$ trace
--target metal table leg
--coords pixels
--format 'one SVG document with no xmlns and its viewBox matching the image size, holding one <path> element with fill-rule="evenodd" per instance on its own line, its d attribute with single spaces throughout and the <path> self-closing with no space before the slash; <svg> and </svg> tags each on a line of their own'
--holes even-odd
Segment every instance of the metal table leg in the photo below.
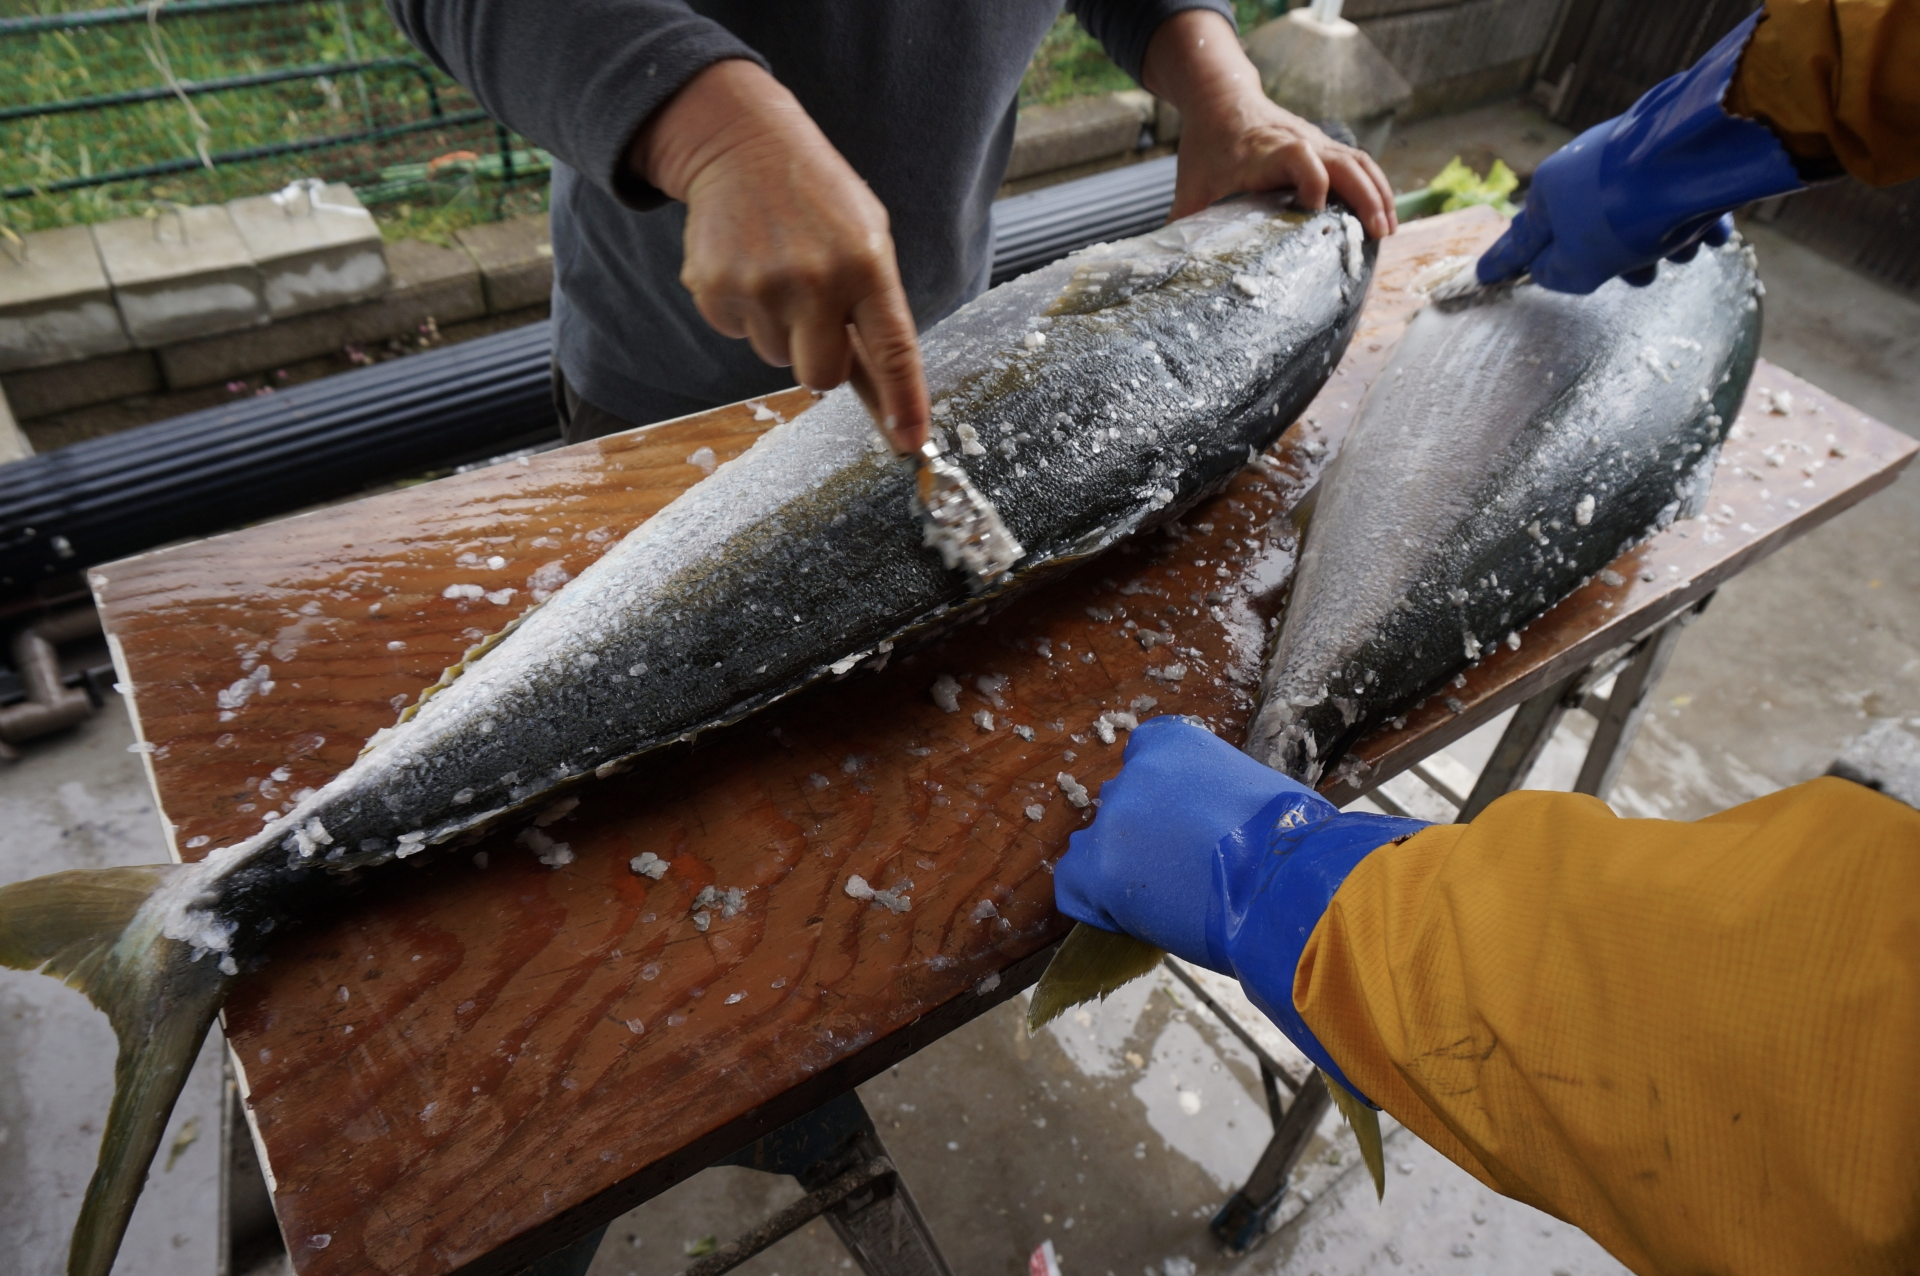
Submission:
<svg viewBox="0 0 1920 1276">
<path fill-rule="evenodd" d="M 1537 761 L 1569 705 L 1569 696 L 1584 675 L 1581 671 L 1562 679 L 1520 705 L 1459 812 L 1457 822 L 1469 822 L 1496 799 L 1522 783 Z"/>
<path fill-rule="evenodd" d="M 1668 621 L 1663 627 L 1643 640 L 1618 675 L 1603 705 L 1596 706 L 1597 727 L 1573 791 L 1605 799 L 1618 776 L 1646 712 L 1647 703 L 1680 640 L 1683 629 L 1706 602 Z"/>
<path fill-rule="evenodd" d="M 953 1276 L 911 1194 L 856 1093 L 848 1092 L 719 1163 L 793 1175 L 810 1195 L 688 1269 L 681 1276 L 720 1276 L 813 1218 L 824 1216 L 866 1276 Z"/>
<path fill-rule="evenodd" d="M 1597 727 L 1573 790 L 1605 798 L 1615 783 L 1646 712 L 1647 705 L 1679 642 L 1683 629 L 1703 612 L 1713 597 L 1709 595 L 1638 640 L 1617 657 L 1600 661 L 1557 682 L 1526 701 L 1517 710 L 1458 815 L 1458 822 L 1469 822 L 1496 799 L 1523 783 L 1567 709 L 1580 708 L 1596 717 Z M 1611 673 L 1615 681 L 1607 697 L 1596 696 L 1590 689 Z"/>
<path fill-rule="evenodd" d="M 551 1254 L 523 1271 L 522 1276 L 585 1276 L 608 1229 L 604 1226 L 562 1249 Z"/>
<path fill-rule="evenodd" d="M 680 1276 L 721 1276 L 816 1218 L 824 1216 L 866 1276 L 953 1276 L 920 1211 L 856 1093 L 849 1091 L 718 1163 L 795 1176 L 808 1193 L 756 1227 L 685 1269 Z M 527 1268 L 522 1276 L 584 1276 L 607 1230 L 603 1228 Z"/>
<path fill-rule="evenodd" d="M 1233 1194 L 1209 1224 L 1210 1231 L 1231 1256 L 1251 1251 L 1265 1239 L 1272 1219 L 1283 1199 L 1288 1178 L 1303 1154 L 1332 1100 L 1322 1075 L 1317 1068 L 1299 1090 L 1283 1114 L 1278 1111 L 1278 1094 L 1263 1064 L 1269 1101 L 1273 1108 L 1274 1134 L 1242 1187 Z"/>
</svg>

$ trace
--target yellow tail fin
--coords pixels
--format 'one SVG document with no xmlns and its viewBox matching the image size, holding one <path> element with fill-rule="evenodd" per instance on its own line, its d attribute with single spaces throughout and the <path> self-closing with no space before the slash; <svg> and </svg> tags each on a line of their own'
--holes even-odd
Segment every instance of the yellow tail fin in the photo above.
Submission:
<svg viewBox="0 0 1920 1276">
<path fill-rule="evenodd" d="M 1163 950 L 1126 935 L 1076 923 L 1040 978 L 1029 1005 L 1028 1028 L 1034 1031 L 1076 1004 L 1106 996 L 1130 981 L 1151 972 L 1166 955 Z"/>
<path fill-rule="evenodd" d="M 1384 1147 L 1378 1112 L 1368 1106 L 1344 1087 L 1323 1072 L 1322 1075 L 1330 1095 L 1353 1131 L 1359 1144 L 1363 1159 L 1371 1175 L 1378 1199 L 1384 1199 Z"/>
<path fill-rule="evenodd" d="M 110 1018 L 119 1042 L 114 1094 L 97 1165 L 76 1225 L 69 1253 L 68 1276 L 107 1276 L 172 1110 L 228 985 L 212 958 L 194 962 L 189 947 L 162 936 L 158 918 L 141 913 L 151 895 L 185 867 L 167 865 L 62 872 L 0 888 L 0 966 L 45 972 L 81 991 Z"/>
</svg>

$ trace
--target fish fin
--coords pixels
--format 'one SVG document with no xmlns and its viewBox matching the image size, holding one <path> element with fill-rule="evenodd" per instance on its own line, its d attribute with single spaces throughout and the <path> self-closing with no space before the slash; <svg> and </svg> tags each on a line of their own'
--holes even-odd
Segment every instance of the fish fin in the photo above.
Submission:
<svg viewBox="0 0 1920 1276">
<path fill-rule="evenodd" d="M 483 637 L 463 652 L 460 660 L 453 665 L 445 667 L 437 680 L 422 690 L 416 700 L 403 709 L 394 723 L 395 728 L 414 718 L 431 698 L 450 687 L 475 663 L 499 645 L 522 625 L 542 604 L 536 603 L 511 620 L 501 629 Z M 389 727 L 369 738 L 358 756 L 364 757 Z"/>
<path fill-rule="evenodd" d="M 1097 998 L 1102 998 L 1133 980 L 1151 972 L 1165 958 L 1165 951 L 1126 935 L 1076 923 L 1036 985 L 1028 1010 L 1028 1028 L 1034 1031 L 1073 1006 Z"/>
<path fill-rule="evenodd" d="M 1324 1077 L 1329 1093 L 1356 1136 L 1363 1159 L 1369 1171 L 1379 1200 L 1384 1198 L 1384 1147 L 1378 1112 L 1367 1105 L 1331 1077 Z"/>
<path fill-rule="evenodd" d="M 66 871 L 0 888 L 0 966 L 48 973 L 87 995 L 109 1017 L 119 1041 L 114 1094 L 97 1164 L 76 1224 L 69 1252 L 68 1276 L 107 1276 L 175 1104 L 227 988 L 227 980 L 214 961 L 193 962 L 189 946 L 163 936 L 157 918 L 140 911 L 155 891 L 189 867 L 169 865 Z"/>
</svg>

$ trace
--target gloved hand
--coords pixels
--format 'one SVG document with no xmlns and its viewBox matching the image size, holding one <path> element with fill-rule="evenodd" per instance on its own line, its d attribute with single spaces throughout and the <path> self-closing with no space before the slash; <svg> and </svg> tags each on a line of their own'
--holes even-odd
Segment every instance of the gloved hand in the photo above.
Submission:
<svg viewBox="0 0 1920 1276">
<path fill-rule="evenodd" d="M 1721 104 L 1742 53 L 1762 14 L 1756 13 L 1733 30 L 1693 67 L 1657 85 L 1622 115 L 1591 128 L 1541 164 L 1529 188 L 1526 204 L 1505 234 L 1478 260 L 1477 277 L 1485 285 L 1530 271 L 1535 282 L 1555 291 L 1587 295 L 1616 275 L 1637 286 L 1652 282 L 1660 258 L 1689 261 L 1701 244 L 1722 245 L 1733 230 L 1729 211 L 1751 201 L 1801 189 L 1805 184 L 1776 135 L 1764 124 L 1727 114 Z"/>
<path fill-rule="evenodd" d="M 1102 787 L 1100 812 L 1092 825 L 1075 833 L 1055 870 L 1056 902 L 1063 913 L 1097 928 L 1130 934 L 1185 960 L 1240 979 L 1250 997 L 1308 1057 L 1351 1092 L 1359 1095 L 1303 1023 L 1292 1002 L 1293 974 L 1309 937 L 1347 874 L 1372 850 L 1426 828 L 1423 821 L 1340 811 L 1315 792 L 1254 760 L 1188 720 L 1171 716 L 1152 719 L 1131 733 L 1122 772 Z"/>
</svg>

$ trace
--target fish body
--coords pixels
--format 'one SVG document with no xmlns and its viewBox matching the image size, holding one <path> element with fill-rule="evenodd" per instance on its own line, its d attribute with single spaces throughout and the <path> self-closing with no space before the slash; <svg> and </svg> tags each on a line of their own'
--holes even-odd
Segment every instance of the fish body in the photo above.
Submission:
<svg viewBox="0 0 1920 1276">
<path fill-rule="evenodd" d="M 191 865 L 65 873 L 0 888 L 0 965 L 47 970 L 86 992 L 111 1017 L 121 1042 L 114 1105 L 68 1261 L 74 1276 L 104 1276 L 187 1068 L 232 978 L 280 926 L 336 901 L 347 881 L 377 882 L 379 870 L 543 804 L 583 778 L 743 716 L 1044 579 L 1195 503 L 1268 445 L 1317 392 L 1352 336 L 1375 254 L 1348 213 L 1303 213 L 1271 195 L 1224 204 L 1138 239 L 1096 246 L 987 293 L 927 333 L 922 346 L 945 456 L 994 502 L 1022 558 L 986 590 L 918 509 L 916 462 L 887 452 L 853 393 L 839 390 L 662 509 L 553 597 L 475 651 L 335 779 L 254 835 Z M 562 855 L 533 828 L 522 839 L 544 857 Z"/>
<path fill-rule="evenodd" d="M 1520 629 L 1706 495 L 1719 445 L 1744 396 L 1760 338 L 1758 291 L 1751 249 L 1733 243 L 1663 269 L 1644 289 L 1616 281 L 1583 298 L 1523 285 L 1476 306 L 1424 308 L 1411 323 L 1321 485 L 1246 751 L 1297 779 L 1314 783 L 1366 732 L 1414 705 L 1502 641 L 1518 646 Z"/>
</svg>

